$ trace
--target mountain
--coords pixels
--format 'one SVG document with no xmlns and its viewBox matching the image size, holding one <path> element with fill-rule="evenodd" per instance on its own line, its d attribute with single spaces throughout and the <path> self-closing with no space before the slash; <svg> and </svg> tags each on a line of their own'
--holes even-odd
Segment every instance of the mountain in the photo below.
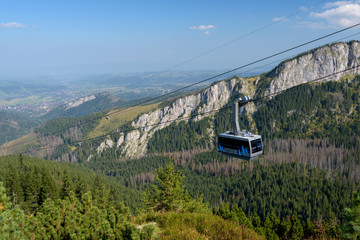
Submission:
<svg viewBox="0 0 360 240">
<path fill-rule="evenodd" d="M 93 117 L 87 116 L 80 119 L 67 120 L 66 125 L 62 119 L 54 128 L 54 121 L 39 128 L 37 138 L 50 139 L 51 131 L 44 130 L 48 126 L 59 130 L 70 127 L 65 133 L 55 134 L 56 142 L 71 143 L 70 149 L 74 149 L 75 141 L 81 141 L 80 136 L 84 137 L 97 138 L 91 143 L 82 143 L 82 150 L 76 146 L 76 151 L 71 150 L 68 154 L 78 161 L 90 161 L 92 157 L 102 154 L 104 150 L 114 148 L 118 156 L 127 158 L 142 156 L 149 152 L 155 152 L 159 150 L 156 145 L 156 141 L 173 136 L 178 138 L 179 147 L 171 150 L 184 150 L 196 147 L 205 147 L 212 148 L 217 133 L 230 129 L 230 112 L 217 111 L 227 106 L 233 99 L 246 95 L 255 98 L 287 89 L 326 76 L 335 72 L 342 71 L 353 67 L 359 59 L 360 53 L 360 44 L 356 40 L 346 43 L 336 43 L 317 48 L 285 61 L 269 72 L 261 75 L 248 78 L 235 77 L 214 83 L 210 86 L 200 91 L 183 96 L 162 104 L 146 108 L 140 111 L 136 108 L 127 109 L 124 113 L 119 112 L 122 120 L 116 121 L 107 121 L 104 116 L 96 121 L 88 123 Z M 337 136 L 334 126 L 335 122 L 330 117 L 343 118 L 343 128 L 352 135 L 356 135 L 358 131 L 356 125 L 358 121 L 358 79 L 359 67 L 321 81 L 343 80 L 335 84 L 305 86 L 289 93 L 282 93 L 276 98 L 248 104 L 245 108 L 246 116 L 241 117 L 241 126 L 269 137 L 320 137 L 325 138 L 331 135 L 324 132 L 326 128 L 332 128 Z M 63 115 L 70 114 L 79 115 L 90 107 L 94 109 L 105 104 L 94 104 L 94 102 L 102 103 L 101 99 L 110 99 L 109 95 L 102 95 L 98 97 L 94 95 L 62 107 Z M 187 131 L 195 140 L 185 141 L 185 138 L 179 139 L 181 135 L 167 134 L 169 127 L 176 131 Z M 196 131 L 190 129 L 186 130 L 186 126 L 173 122 L 177 121 L 184 123 L 193 116 L 193 120 L 189 121 Z M 67 148 L 63 146 L 60 154 L 46 156 L 58 158 L 65 153 Z M 291 127 L 287 122 L 292 119 L 297 129 Z M 81 127 L 82 121 L 87 123 Z M 281 118 L 275 118 L 280 113 Z M 132 117 L 126 118 L 127 114 Z M 281 108 L 282 112 L 277 111 Z"/>
<path fill-rule="evenodd" d="M 100 112 L 112 108 L 117 107 L 125 103 L 127 101 L 120 97 L 107 93 L 99 93 L 79 98 L 75 100 L 68 103 L 62 105 L 52 110 L 43 116 L 44 119 L 52 119 L 62 117 L 76 117 L 85 116 L 96 112 Z"/>
<path fill-rule="evenodd" d="M 266 88 L 266 93 L 274 93 L 304 83 L 338 72 L 350 69 L 348 72 L 332 76 L 323 80 L 325 81 L 338 80 L 345 75 L 360 74 L 360 67 L 354 68 L 359 65 L 360 51 L 360 43 L 357 41 L 351 41 L 347 43 L 341 42 L 323 46 L 304 53 L 298 56 L 280 63 L 278 66 L 265 75 L 270 83 Z"/>
<path fill-rule="evenodd" d="M 4 111 L 0 111 L 0 144 L 3 144 L 23 136 L 31 132 L 31 128 L 32 129 L 40 123 L 41 122 L 24 114 L 14 112 Z"/>
<path fill-rule="evenodd" d="M 282 63 L 270 72 L 258 77 L 246 78 L 235 77 L 230 79 L 218 82 L 198 93 L 179 98 L 169 105 L 141 115 L 135 120 L 131 122 L 131 126 L 136 128 L 132 131 L 124 133 L 120 132 L 117 138 L 117 142 L 116 146 L 122 148 L 121 153 L 129 157 L 144 155 L 147 151 L 148 143 L 154 133 L 171 125 L 173 121 L 185 119 L 193 115 L 198 115 L 193 120 L 198 121 L 207 116 L 213 116 L 215 111 L 227 105 L 231 99 L 239 96 L 248 95 L 253 98 L 264 95 L 271 94 L 326 76 L 330 74 L 348 69 L 354 67 L 360 56 L 360 44 L 356 40 L 348 43 L 337 43 L 312 50 L 297 57 L 286 61 Z M 345 77 L 351 80 L 355 78 L 355 75 L 360 73 L 360 68 L 356 68 L 323 80 L 328 81 L 339 80 Z M 250 122 L 250 126 L 255 130 L 260 128 L 261 123 L 257 121 L 258 125 L 254 124 L 253 115 L 261 106 L 250 103 L 246 107 Z M 213 126 L 208 129 L 210 137 L 214 138 L 214 131 Z M 357 99 L 354 95 L 354 101 L 356 104 Z M 111 142 L 112 138 L 107 140 Z M 264 88 L 263 92 L 260 88 Z M 294 106 L 296 109 L 296 102 Z"/>
<path fill-rule="evenodd" d="M 0 148 L 8 153 L 23 152 L 51 160 L 70 163 L 55 163 L 83 168 L 122 186 L 124 197 L 133 208 L 141 205 L 142 194 L 152 186 L 156 194 L 158 169 L 171 162 L 176 169 L 181 169 L 184 179 L 184 188 L 188 193 L 184 199 L 202 199 L 213 209 L 213 213 L 232 222 L 238 222 L 242 228 L 248 226 L 260 235 L 270 239 L 339 239 L 340 233 L 339 222 L 344 222 L 345 207 L 356 209 L 358 205 L 353 192 L 357 190 L 360 179 L 360 74 L 352 68 L 359 59 L 359 42 L 352 41 L 348 43 L 336 43 L 315 49 L 283 62 L 267 73 L 247 78 L 237 76 L 213 83 L 209 87 L 160 102 L 132 107 L 114 109 L 83 116 L 54 118 L 48 121 L 23 138 L 7 143 Z M 261 134 L 264 144 L 264 155 L 250 162 L 226 156 L 216 152 L 216 135 L 231 128 L 231 111 L 229 107 L 233 99 L 247 95 L 256 100 L 241 110 L 240 127 Z M 139 220 L 140 228 L 156 222 L 164 233 L 186 234 L 191 230 L 178 231 L 183 222 L 190 223 L 196 219 L 197 227 L 190 231 L 200 237 L 214 227 L 224 228 L 211 222 L 203 229 L 204 218 L 221 223 L 212 216 L 165 213 L 167 214 L 141 216 Z M 11 164 L 0 164 L 0 179 L 7 181 L 17 174 Z M 63 185 L 57 191 L 66 191 L 77 186 L 74 176 L 70 187 L 65 184 L 65 174 L 55 172 L 54 180 Z M 74 109 L 94 100 L 91 96 L 63 107 L 63 111 Z M 84 208 L 85 202 L 71 198 L 61 200 L 62 204 Z M 347 69 L 334 77 L 304 85 L 301 84 Z M 100 200 L 93 200 L 103 210 L 105 203 L 111 203 L 105 197 L 110 194 L 102 194 Z M 24 171 L 19 157 L 15 166 Z M 41 173 L 40 169 L 29 167 L 30 172 Z M 26 175 L 18 178 L 27 183 Z M 23 202 L 32 203 L 33 199 L 27 198 Z M 11 182 L 7 186 L 22 188 L 17 186 Z M 18 157 L 12 154 L 9 159 Z M 302 68 L 308 68 L 308 74 Z M 73 212 L 80 212 L 75 207 Z M 185 207 L 179 203 L 178 208 Z"/>
</svg>

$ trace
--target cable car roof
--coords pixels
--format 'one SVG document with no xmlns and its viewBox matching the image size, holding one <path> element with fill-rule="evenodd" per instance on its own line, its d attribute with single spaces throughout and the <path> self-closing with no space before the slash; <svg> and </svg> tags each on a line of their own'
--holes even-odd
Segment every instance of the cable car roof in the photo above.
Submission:
<svg viewBox="0 0 360 240">
<path fill-rule="evenodd" d="M 232 139 L 249 140 L 251 141 L 254 140 L 261 138 L 261 136 L 260 135 L 256 135 L 248 132 L 242 132 L 243 134 L 236 135 L 232 132 L 229 131 L 219 134 L 219 137 L 231 138 Z"/>
</svg>

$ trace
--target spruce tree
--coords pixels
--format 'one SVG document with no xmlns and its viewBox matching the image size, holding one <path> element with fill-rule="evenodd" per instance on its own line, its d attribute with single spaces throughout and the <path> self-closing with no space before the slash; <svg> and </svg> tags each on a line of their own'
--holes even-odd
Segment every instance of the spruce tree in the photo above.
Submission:
<svg viewBox="0 0 360 240">
<path fill-rule="evenodd" d="M 354 194 L 353 207 L 351 208 L 345 208 L 345 210 L 343 216 L 343 220 L 341 224 L 342 233 L 342 237 L 345 239 L 358 239 L 360 236 L 360 191 L 359 191 L 355 193 Z"/>
<path fill-rule="evenodd" d="M 2 182 L 0 182 L 0 239 L 28 239 L 28 229 L 27 231 L 28 223 L 27 218 L 24 213 L 24 211 L 20 209 L 19 205 L 14 205 L 10 202 L 10 198 L 6 195 L 6 191 L 4 186 Z"/>
<path fill-rule="evenodd" d="M 210 211 L 207 206 L 207 204 L 203 203 L 203 199 L 200 197 L 196 199 L 192 199 L 188 193 L 189 192 L 185 192 L 184 186 L 182 182 L 184 178 L 182 175 L 181 171 L 175 171 L 175 167 L 172 163 L 168 163 L 164 168 L 157 169 L 157 174 L 155 179 L 157 183 L 152 186 L 152 190 L 147 189 L 145 193 L 144 201 L 144 205 L 145 209 L 149 211 L 162 212 L 168 211 L 187 212 L 196 212 L 209 213 Z"/>
</svg>

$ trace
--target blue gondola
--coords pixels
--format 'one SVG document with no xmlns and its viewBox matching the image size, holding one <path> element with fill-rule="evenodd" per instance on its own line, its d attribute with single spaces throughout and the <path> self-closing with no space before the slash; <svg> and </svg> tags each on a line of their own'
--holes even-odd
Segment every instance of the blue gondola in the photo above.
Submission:
<svg viewBox="0 0 360 240">
<path fill-rule="evenodd" d="M 242 107 L 252 100 L 247 96 L 242 99 L 240 98 L 235 100 L 233 104 L 233 109 L 232 126 L 233 130 L 232 132 L 228 131 L 220 134 L 218 137 L 218 151 L 225 154 L 235 157 L 247 160 L 252 160 L 263 154 L 263 150 L 262 139 L 260 135 L 256 135 L 248 132 L 246 130 L 240 131 L 238 120 L 238 112 L 239 104 L 241 108 Z"/>
</svg>

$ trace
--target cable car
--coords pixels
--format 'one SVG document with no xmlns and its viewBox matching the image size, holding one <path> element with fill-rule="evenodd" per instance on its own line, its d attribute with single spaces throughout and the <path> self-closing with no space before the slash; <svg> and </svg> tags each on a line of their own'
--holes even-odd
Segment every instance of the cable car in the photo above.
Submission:
<svg viewBox="0 0 360 240">
<path fill-rule="evenodd" d="M 247 160 L 252 160 L 256 158 L 263 153 L 262 139 L 260 135 L 256 135 L 251 133 L 244 130 L 240 131 L 238 120 L 239 110 L 239 103 L 241 108 L 242 107 L 251 101 L 250 97 L 246 96 L 242 99 L 241 98 L 234 100 L 232 108 L 232 124 L 233 132 L 229 131 L 222 133 L 218 136 L 218 151 L 225 154 L 235 157 Z"/>
</svg>

